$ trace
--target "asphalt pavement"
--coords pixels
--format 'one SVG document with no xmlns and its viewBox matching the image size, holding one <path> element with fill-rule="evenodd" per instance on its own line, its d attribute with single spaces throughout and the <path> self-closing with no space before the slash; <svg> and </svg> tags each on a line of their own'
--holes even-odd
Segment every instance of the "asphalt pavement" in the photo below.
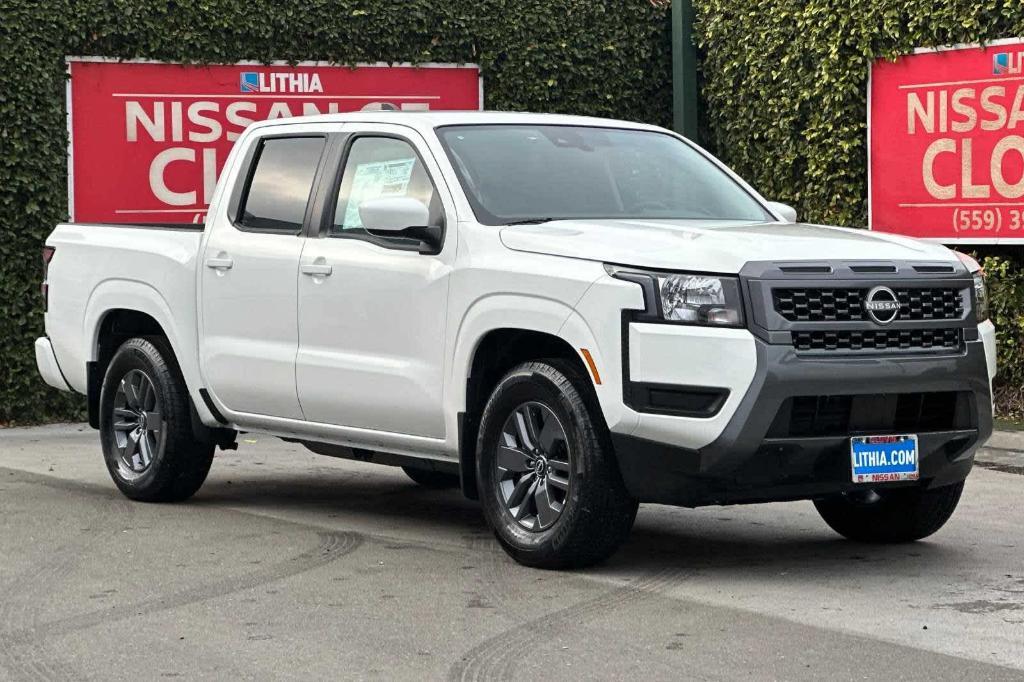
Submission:
<svg viewBox="0 0 1024 682">
<path fill-rule="evenodd" d="M 325 458 L 270 437 L 245 435 L 237 452 L 218 453 L 209 481 L 192 501 L 177 505 L 134 504 L 117 493 L 103 465 L 96 433 L 81 424 L 0 430 L 0 680 L 45 679 L 566 679 L 1024 679 L 1024 434 L 999 434 L 979 457 L 959 509 L 944 529 L 925 542 L 893 547 L 854 544 L 831 533 L 808 502 L 692 510 L 642 505 L 631 540 L 609 562 L 591 570 L 559 573 L 522 568 L 506 557 L 484 525 L 478 507 L 455 492 L 421 490 L 397 469 Z"/>
</svg>

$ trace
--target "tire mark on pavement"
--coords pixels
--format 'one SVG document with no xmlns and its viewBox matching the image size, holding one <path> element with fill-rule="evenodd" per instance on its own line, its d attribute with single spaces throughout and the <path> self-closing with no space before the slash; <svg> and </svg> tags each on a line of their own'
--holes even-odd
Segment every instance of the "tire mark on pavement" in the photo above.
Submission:
<svg viewBox="0 0 1024 682">
<path fill-rule="evenodd" d="M 251 589 L 292 577 L 322 567 L 352 552 L 362 544 L 362 537 L 356 533 L 344 532 L 320 532 L 317 546 L 271 566 L 239 576 L 230 576 L 209 583 L 170 594 L 115 607 L 96 610 L 39 624 L 34 627 L 0 633 L 0 647 L 39 641 L 45 638 L 56 637 L 101 624 L 108 624 L 181 607 Z"/>
<path fill-rule="evenodd" d="M 515 588 L 516 572 L 529 570 L 520 566 L 500 548 L 500 544 L 493 534 L 488 533 L 466 538 L 466 547 L 474 556 L 474 567 L 473 574 L 474 589 L 466 591 L 469 598 L 467 608 L 499 609 L 504 613 L 522 603 Z"/>
<path fill-rule="evenodd" d="M 52 586 L 62 584 L 74 571 L 89 548 L 104 540 L 116 535 L 120 526 L 113 526 L 105 521 L 110 517 L 119 518 L 132 515 L 133 507 L 124 497 L 107 495 L 102 500 L 87 496 L 87 509 L 79 511 L 76 520 L 79 535 L 74 540 L 49 549 L 44 560 L 33 565 L 0 587 L 0 632 L 16 628 L 31 629 L 38 627 L 41 613 L 37 606 L 52 596 Z M 16 679 L 59 680 L 82 677 L 77 671 L 61 661 L 61 656 L 42 641 L 33 641 L 29 647 L 14 643 L 0 647 L 0 669 L 5 670 Z M 18 483 L 36 484 L 40 481 L 20 479 Z M 52 486 L 64 489 L 68 486 Z"/>
<path fill-rule="evenodd" d="M 15 600 L 27 607 L 35 603 L 33 599 L 51 596 L 48 588 L 53 582 L 71 574 L 88 547 L 120 531 L 124 525 L 104 523 L 112 515 L 132 514 L 138 505 L 118 495 L 111 495 L 109 489 L 99 485 L 63 480 L 17 470 L 8 470 L 18 473 L 21 481 L 84 495 L 95 511 L 87 517 L 90 527 L 97 526 L 104 530 L 87 535 L 84 541 L 69 543 L 50 553 L 50 558 L 34 566 L 0 588 L 0 656 L 28 643 L 37 650 L 25 667 L 10 671 L 34 678 L 40 665 L 38 649 L 46 639 L 104 623 L 111 623 L 192 604 L 279 581 L 319 568 L 355 551 L 364 542 L 361 534 L 345 531 L 317 531 L 318 545 L 285 560 L 239 576 L 230 576 L 199 586 L 125 605 L 99 609 L 71 616 L 42 621 L 37 617 L 31 618 L 31 625 L 26 627 L 10 604 Z M 105 498 L 97 505 L 92 494 L 99 491 Z M 57 679 L 68 679 L 68 674 L 57 674 Z M 276 520 L 287 525 L 297 525 L 290 521 Z"/>
<path fill-rule="evenodd" d="M 1024 475 L 1024 466 L 986 461 L 976 460 L 975 463 L 979 467 L 1003 473 L 1020 475 Z"/>
<path fill-rule="evenodd" d="M 511 680 L 517 676 L 516 667 L 517 657 L 523 653 L 533 651 L 549 641 L 552 633 L 565 632 L 571 628 L 607 612 L 613 611 L 631 603 L 653 596 L 687 576 L 687 571 L 676 568 L 666 568 L 643 577 L 628 585 L 607 591 L 595 597 L 541 616 L 490 637 L 469 650 L 450 670 L 449 681 L 462 682 L 473 680 Z"/>
</svg>

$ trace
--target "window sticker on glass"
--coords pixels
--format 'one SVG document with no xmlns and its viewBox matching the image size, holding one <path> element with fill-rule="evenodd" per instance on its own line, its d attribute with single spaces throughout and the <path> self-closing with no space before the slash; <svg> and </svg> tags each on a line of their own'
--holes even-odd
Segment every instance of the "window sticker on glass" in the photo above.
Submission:
<svg viewBox="0 0 1024 682">
<path fill-rule="evenodd" d="M 344 219 L 344 225 L 349 228 L 363 226 L 357 210 L 363 201 L 381 197 L 406 195 L 416 158 L 410 158 L 358 164 L 355 170 Z"/>
</svg>

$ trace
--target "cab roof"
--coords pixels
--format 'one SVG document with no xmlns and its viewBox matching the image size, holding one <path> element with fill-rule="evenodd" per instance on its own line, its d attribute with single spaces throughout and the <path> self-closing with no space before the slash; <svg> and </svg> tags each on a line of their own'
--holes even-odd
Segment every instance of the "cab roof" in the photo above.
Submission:
<svg viewBox="0 0 1024 682">
<path fill-rule="evenodd" d="M 488 111 L 357 111 L 352 112 L 283 118 L 257 122 L 251 128 L 265 128 L 297 123 L 310 124 L 337 124 L 351 122 L 399 124 L 420 130 L 426 130 L 449 125 L 523 124 L 530 125 L 567 125 L 622 128 L 664 131 L 660 127 L 642 123 L 604 118 L 559 114 Z"/>
</svg>

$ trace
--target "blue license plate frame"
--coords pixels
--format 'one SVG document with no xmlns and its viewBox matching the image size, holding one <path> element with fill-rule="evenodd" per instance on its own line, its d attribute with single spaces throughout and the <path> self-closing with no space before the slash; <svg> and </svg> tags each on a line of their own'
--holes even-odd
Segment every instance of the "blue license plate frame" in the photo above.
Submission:
<svg viewBox="0 0 1024 682">
<path fill-rule="evenodd" d="M 857 436 L 850 439 L 851 472 L 852 482 L 860 484 L 871 484 L 908 481 L 917 481 L 920 477 L 920 468 L 918 438 L 914 433 L 900 435 L 868 436 Z"/>
</svg>

